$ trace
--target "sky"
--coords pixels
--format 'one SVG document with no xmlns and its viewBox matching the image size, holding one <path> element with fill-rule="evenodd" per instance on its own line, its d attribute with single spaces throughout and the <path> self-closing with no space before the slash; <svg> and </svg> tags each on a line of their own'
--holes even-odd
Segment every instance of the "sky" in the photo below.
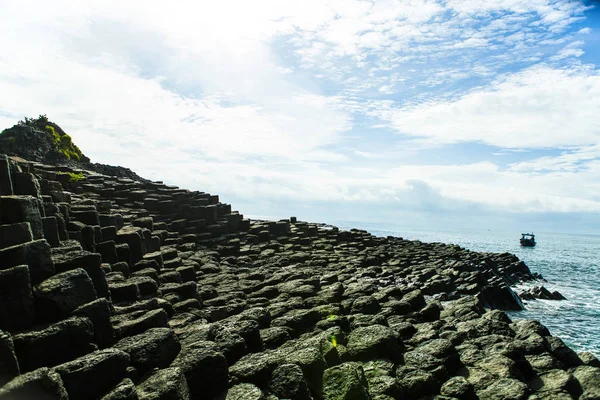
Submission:
<svg viewBox="0 0 600 400">
<path fill-rule="evenodd" d="M 476 228 L 584 233 L 600 232 L 600 2 L 572 0 L 415 0 L 390 1 L 326 0 L 180 1 L 173 5 L 151 1 L 0 1 L 0 128 L 8 128 L 24 117 L 45 114 L 64 129 L 92 161 L 128 167 L 147 178 L 190 189 L 215 193 L 243 214 L 328 222 L 377 222 L 402 227 Z"/>
</svg>

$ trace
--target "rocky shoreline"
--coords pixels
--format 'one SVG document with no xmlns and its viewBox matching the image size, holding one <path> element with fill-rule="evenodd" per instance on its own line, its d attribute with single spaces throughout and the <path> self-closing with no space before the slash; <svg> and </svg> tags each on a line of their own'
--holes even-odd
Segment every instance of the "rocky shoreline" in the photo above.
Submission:
<svg viewBox="0 0 600 400">
<path fill-rule="evenodd" d="M 577 354 L 537 321 L 511 321 L 502 310 L 520 310 L 524 306 L 510 285 L 541 279 L 513 254 L 476 253 L 454 245 L 403 240 L 395 237 L 379 238 L 361 230 L 343 231 L 327 225 L 290 220 L 274 221 L 248 220 L 212 194 L 187 190 L 147 180 L 123 178 L 116 166 L 81 170 L 75 165 L 48 165 L 0 155 L 0 400 L 29 399 L 182 399 L 263 400 L 520 399 L 600 399 L 600 362 L 590 353 Z M 541 289 L 530 291 L 525 298 L 550 295 Z"/>
</svg>

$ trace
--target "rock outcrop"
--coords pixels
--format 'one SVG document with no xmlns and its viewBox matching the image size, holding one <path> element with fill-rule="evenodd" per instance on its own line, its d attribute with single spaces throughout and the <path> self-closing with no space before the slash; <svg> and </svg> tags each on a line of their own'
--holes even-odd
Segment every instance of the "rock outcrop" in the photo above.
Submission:
<svg viewBox="0 0 600 400">
<path fill-rule="evenodd" d="M 375 237 L 362 230 L 343 231 L 338 228 L 295 220 L 267 221 L 248 220 L 212 194 L 181 189 L 158 182 L 123 178 L 86 170 L 1 156 L 0 164 L 0 399 L 287 399 L 555 399 L 599 398 L 600 364 L 591 353 L 579 356 L 536 321 L 511 321 L 502 310 L 518 310 L 523 306 L 510 285 L 538 278 L 514 255 L 471 252 L 455 245 Z M 83 179 L 70 180 L 68 173 L 83 175 Z"/>
</svg>

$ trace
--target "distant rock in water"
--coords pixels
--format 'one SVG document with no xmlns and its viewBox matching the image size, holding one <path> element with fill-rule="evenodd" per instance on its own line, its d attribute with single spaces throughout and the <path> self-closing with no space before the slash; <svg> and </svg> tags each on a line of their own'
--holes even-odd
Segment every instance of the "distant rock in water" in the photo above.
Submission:
<svg viewBox="0 0 600 400">
<path fill-rule="evenodd" d="M 562 294 L 557 291 L 550 291 L 543 286 L 536 286 L 538 287 L 533 287 L 523 291 L 519 293 L 519 297 L 524 300 L 533 300 L 537 299 L 552 300 L 567 300 Z"/>
<path fill-rule="evenodd" d="M 25 118 L 12 127 L 4 130 L 0 133 L 0 153 L 12 156 L 20 157 L 29 161 L 58 165 L 63 165 L 75 169 L 81 169 L 117 177 L 133 179 L 139 181 L 146 182 L 147 180 L 142 178 L 128 168 L 113 166 L 91 162 L 89 157 L 85 156 L 78 146 L 74 144 L 71 137 L 57 124 L 49 120 L 45 114 L 35 118 Z"/>
</svg>

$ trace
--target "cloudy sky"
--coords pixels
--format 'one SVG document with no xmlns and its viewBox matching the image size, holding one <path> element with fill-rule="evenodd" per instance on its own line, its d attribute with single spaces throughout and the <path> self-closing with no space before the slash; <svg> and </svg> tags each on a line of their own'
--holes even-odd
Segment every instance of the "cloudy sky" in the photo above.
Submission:
<svg viewBox="0 0 600 400">
<path fill-rule="evenodd" d="M 0 128 L 10 127 L 20 118 L 44 113 L 66 130 L 93 161 L 130 167 L 143 176 L 188 188 L 216 193 L 244 214 L 326 221 L 378 221 L 401 226 L 496 227 L 500 229 L 598 232 L 600 207 L 600 11 L 594 3 L 575 0 L 414 0 L 386 1 L 325 0 L 179 1 L 168 7 L 164 1 L 0 1 Z"/>
</svg>

